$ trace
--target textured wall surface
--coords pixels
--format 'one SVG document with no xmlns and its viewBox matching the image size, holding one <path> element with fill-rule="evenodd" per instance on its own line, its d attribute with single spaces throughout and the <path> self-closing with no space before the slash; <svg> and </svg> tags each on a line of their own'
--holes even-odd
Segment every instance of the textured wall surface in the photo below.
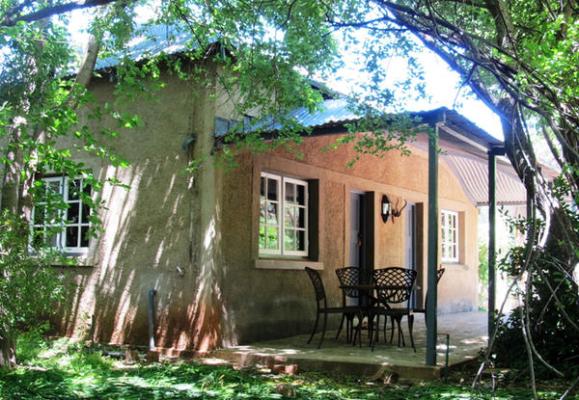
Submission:
<svg viewBox="0 0 579 400">
<path fill-rule="evenodd" d="M 393 203 L 405 201 L 427 204 L 427 155 L 416 148 L 408 158 L 392 151 L 381 158 L 366 156 L 349 169 L 346 164 L 354 155 L 351 147 L 341 147 L 334 151 L 322 152 L 322 148 L 335 140 L 335 136 L 308 137 L 299 149 L 299 155 L 282 152 L 264 155 L 246 155 L 240 159 L 240 167 L 224 174 L 224 247 L 226 275 L 225 282 L 236 282 L 224 287 L 230 316 L 230 323 L 236 327 L 232 342 L 244 343 L 254 340 L 306 332 L 313 322 L 315 307 L 311 285 L 306 276 L 299 268 L 309 264 L 308 260 L 297 262 L 281 259 L 268 263 L 269 269 L 260 268 L 257 239 L 258 188 L 260 171 L 266 171 L 306 179 L 320 179 L 320 261 L 323 266 L 321 273 L 328 297 L 334 305 L 339 305 L 341 299 L 335 269 L 346 265 L 349 258 L 349 199 L 351 191 L 376 192 L 375 209 L 375 268 L 390 266 L 404 266 L 405 216 L 383 223 L 379 214 L 379 204 L 382 194 L 387 194 Z M 478 276 L 476 232 L 477 226 L 477 209 L 469 202 L 456 178 L 445 165 L 441 163 L 440 174 L 440 207 L 460 212 L 464 227 L 461 231 L 461 263 L 445 266 L 446 272 L 439 289 L 439 312 L 469 311 L 476 308 Z M 425 238 L 428 227 L 426 221 L 422 227 Z M 426 242 L 423 257 L 426 261 Z M 426 285 L 426 276 L 421 284 Z"/>
<path fill-rule="evenodd" d="M 118 138 L 109 140 L 109 145 L 131 164 L 126 168 L 117 168 L 96 158 L 78 155 L 101 179 L 114 178 L 127 185 L 128 189 L 106 185 L 99 196 L 106 208 L 100 212 L 104 233 L 96 240 L 91 240 L 89 255 L 78 262 L 86 266 L 65 272 L 73 277 L 77 285 L 74 295 L 64 304 L 62 330 L 69 334 L 89 335 L 101 342 L 147 344 L 147 292 L 153 288 L 158 290 L 158 340 L 161 345 L 184 347 L 190 345 L 186 333 L 189 329 L 191 306 L 195 291 L 192 283 L 197 273 L 191 261 L 191 179 L 185 170 L 190 157 L 182 148 L 185 135 L 192 130 L 190 123 L 196 100 L 187 84 L 172 77 L 166 77 L 167 87 L 148 98 L 145 94 L 134 101 L 120 101 L 117 108 L 123 112 L 137 113 L 143 122 L 137 129 L 122 131 Z M 101 79 L 90 88 L 100 102 L 114 102 L 111 85 Z M 106 119 L 98 122 L 87 121 L 97 132 L 101 127 L 116 128 L 116 122 Z"/>
<path fill-rule="evenodd" d="M 157 342 L 159 346 L 183 349 L 197 346 L 199 329 L 195 320 L 214 320 L 209 332 L 227 344 L 246 343 L 253 340 L 293 335 L 310 330 L 315 310 L 311 285 L 303 271 L 296 269 L 312 263 L 320 269 L 331 303 L 338 306 L 340 298 L 335 269 L 346 265 L 348 259 L 350 191 L 376 191 L 375 268 L 404 264 L 404 216 L 384 224 L 378 213 L 381 194 L 387 194 L 392 201 L 427 202 L 427 160 L 425 152 L 416 149 L 409 158 L 392 151 L 382 158 L 364 157 L 349 169 L 345 164 L 356 155 L 350 145 L 328 152 L 320 151 L 337 137 L 332 135 L 306 138 L 298 156 L 281 151 L 258 155 L 242 154 L 237 169 L 219 171 L 208 181 L 220 186 L 221 190 L 212 191 L 217 206 L 211 208 L 221 232 L 211 232 L 211 217 L 202 219 L 198 200 L 208 188 L 199 188 L 186 170 L 192 155 L 181 147 L 188 134 L 211 129 L 212 109 L 191 85 L 170 76 L 165 79 L 168 87 L 148 98 L 144 96 L 134 101 L 120 103 L 121 111 L 139 113 L 143 123 L 136 129 L 124 132 L 109 144 L 131 164 L 128 168 L 118 168 L 91 157 L 78 154 L 103 180 L 113 177 L 128 185 L 128 189 L 106 185 L 100 196 L 107 208 L 102 210 L 103 234 L 92 242 L 89 254 L 78 262 L 84 266 L 65 272 L 75 284 L 70 297 L 63 305 L 61 327 L 62 333 L 89 336 L 98 341 L 119 344 L 126 343 L 143 345 L 147 343 L 147 291 L 157 289 Z M 257 242 L 259 178 L 261 170 L 307 179 L 320 179 L 319 258 L 317 264 L 306 260 L 273 260 L 265 269 L 259 259 Z M 477 289 L 476 209 L 468 201 L 457 180 L 447 167 L 440 165 L 440 207 L 460 211 L 464 222 L 461 264 L 449 265 L 439 288 L 439 307 L 442 312 L 470 310 L 476 307 Z M 199 288 L 207 285 L 221 303 L 213 316 L 199 315 Z M 113 101 L 112 86 L 100 80 L 91 87 L 99 101 Z M 225 117 L 232 111 L 229 103 L 216 97 L 216 114 Z M 220 270 L 218 278 L 209 280 L 204 274 L 208 263 L 216 263 Z M 221 243 L 208 262 L 198 254 L 214 243 Z M 89 122 L 96 128 L 116 126 L 114 121 Z M 204 232 L 196 231 L 201 220 L 205 226 Z M 426 238 L 426 222 L 422 228 Z"/>
</svg>

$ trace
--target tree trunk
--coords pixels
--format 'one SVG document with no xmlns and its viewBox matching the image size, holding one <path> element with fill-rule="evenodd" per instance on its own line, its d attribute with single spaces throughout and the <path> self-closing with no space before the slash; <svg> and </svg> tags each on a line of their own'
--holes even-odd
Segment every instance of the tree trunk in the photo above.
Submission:
<svg viewBox="0 0 579 400">
<path fill-rule="evenodd" d="M 217 106 L 216 101 L 217 71 L 214 66 L 207 66 L 207 77 L 199 81 L 201 86 L 196 103 L 194 112 L 195 118 L 194 129 L 196 140 L 193 155 L 195 161 L 200 163 L 198 168 L 194 175 L 195 184 L 194 197 L 196 214 L 195 223 L 197 230 L 194 241 L 197 278 L 197 292 L 195 296 L 193 320 L 194 327 L 192 336 L 193 346 L 196 351 L 205 352 L 210 351 L 221 345 L 223 337 L 223 295 L 222 288 L 223 278 L 221 246 L 221 185 L 219 179 L 219 173 L 214 152 L 215 141 L 214 132 L 214 118 Z"/>
<path fill-rule="evenodd" d="M 12 368 L 16 366 L 16 339 L 12 333 L 12 332 L 0 333 L 0 368 Z"/>
<path fill-rule="evenodd" d="M 29 90 L 22 102 L 21 109 L 21 115 L 12 121 L 11 132 L 4 156 L 6 160 L 0 173 L 0 211 L 6 210 L 18 217 L 30 221 L 33 204 L 30 191 L 33 186 L 37 168 L 37 163 L 30 163 L 26 165 L 23 161 L 25 157 L 21 149 L 21 144 L 23 132 L 27 127 L 29 116 L 31 109 L 42 107 L 42 104 L 32 104 L 32 94 L 36 91 L 41 91 L 45 90 L 42 85 L 34 83 L 29 85 Z M 90 82 L 100 47 L 100 37 L 90 35 L 86 56 L 78 72 L 76 79 L 76 84 L 87 87 Z M 15 339 L 17 332 L 8 326 L 7 332 L 0 332 L 0 367 L 9 368 L 16 366 Z M 46 134 L 42 128 L 38 126 L 33 134 L 33 138 L 37 144 L 45 143 L 47 139 Z M 67 105 L 72 108 L 77 108 L 77 98 L 72 95 Z M 28 228 L 24 228 L 20 235 L 24 236 L 29 234 Z M 30 153 L 36 154 L 33 148 Z M 0 308 L 0 319 L 3 313 Z M 39 45 L 43 45 L 41 40 Z"/>
</svg>

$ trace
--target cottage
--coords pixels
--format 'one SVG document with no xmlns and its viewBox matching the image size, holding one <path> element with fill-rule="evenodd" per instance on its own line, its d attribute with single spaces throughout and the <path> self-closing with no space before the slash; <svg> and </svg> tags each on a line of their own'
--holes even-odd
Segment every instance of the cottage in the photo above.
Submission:
<svg viewBox="0 0 579 400">
<path fill-rule="evenodd" d="M 166 87 L 151 98 L 139 98 L 123 105 L 124 111 L 140 114 L 142 126 L 111 141 L 110 145 L 131 163 L 125 169 L 79 153 L 79 157 L 103 180 L 115 178 L 129 187 L 108 186 L 98 195 L 105 205 L 100 215 L 104 229 L 98 238 L 85 238 L 86 211 L 80 200 L 68 195 L 65 177 L 47 177 L 61 187 L 70 210 L 79 214 L 55 242 L 77 260 L 78 268 L 65 270 L 76 288 L 64 306 L 58 324 L 63 334 L 85 336 L 104 343 L 146 345 L 152 341 L 158 349 L 201 350 L 308 332 L 315 316 L 312 289 L 303 270 L 306 266 L 320 271 L 329 297 L 338 301 L 340 294 L 335 269 L 346 266 L 358 266 L 364 270 L 389 266 L 404 266 L 418 271 L 412 303 L 421 308 L 426 295 L 428 247 L 428 221 L 438 220 L 438 257 L 434 262 L 447 270 L 438 290 L 438 311 L 444 314 L 478 309 L 477 206 L 487 203 L 487 153 L 502 143 L 453 111 L 444 108 L 418 114 L 425 128 L 410 145 L 410 156 L 393 150 L 382 157 L 364 156 L 350 168 L 346 163 L 356 155 L 352 144 L 341 146 L 332 151 L 322 151 L 346 133 L 346 124 L 358 119 L 342 98 L 328 93 L 319 112 L 296 109 L 290 115 L 312 130 L 294 152 L 278 150 L 263 154 L 241 153 L 237 168 L 227 169 L 214 164 L 215 145 L 231 120 L 239 119 L 219 88 L 184 81 L 163 71 Z M 507 161 L 498 159 L 497 201 L 513 204 L 524 201 L 524 191 Z M 438 168 L 438 215 L 429 214 L 429 128 L 436 129 L 442 151 Z M 113 87 L 106 76 L 92 81 L 90 89 L 99 102 L 113 101 Z M 194 175 L 186 172 L 192 158 L 205 161 Z M 202 62 L 209 80 L 217 73 L 209 61 Z M 193 146 L 183 146 L 190 142 L 191 133 L 196 134 Z M 106 59 L 101 67 L 114 66 Z M 100 121 L 106 126 L 114 121 Z"/>
</svg>

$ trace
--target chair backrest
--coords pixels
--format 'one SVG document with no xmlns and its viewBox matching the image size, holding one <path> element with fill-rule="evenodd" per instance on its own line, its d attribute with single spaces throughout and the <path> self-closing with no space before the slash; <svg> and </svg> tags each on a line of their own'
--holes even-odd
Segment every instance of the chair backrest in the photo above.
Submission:
<svg viewBox="0 0 579 400">
<path fill-rule="evenodd" d="M 437 278 L 436 283 L 438 284 L 442 277 L 445 271 L 445 268 L 441 268 L 437 270 Z"/>
<path fill-rule="evenodd" d="M 389 268 L 379 269 L 374 271 L 373 276 L 374 282 L 377 288 L 378 300 L 383 303 L 388 303 L 395 304 L 407 302 L 409 303 L 417 273 L 415 270 L 397 267 L 391 267 Z"/>
<path fill-rule="evenodd" d="M 345 268 L 340 268 L 335 271 L 340 284 L 340 286 L 358 285 L 360 280 L 360 269 L 357 267 L 343 267 Z M 359 298 L 359 293 L 357 289 L 342 289 L 343 293 L 346 297 L 353 298 Z"/>
<path fill-rule="evenodd" d="M 319 307 L 319 301 L 323 301 L 325 307 L 326 303 L 326 296 L 324 287 L 323 282 L 320 275 L 318 271 L 308 267 L 305 267 L 305 271 L 306 271 L 310 279 L 314 289 L 316 301 Z"/>
</svg>

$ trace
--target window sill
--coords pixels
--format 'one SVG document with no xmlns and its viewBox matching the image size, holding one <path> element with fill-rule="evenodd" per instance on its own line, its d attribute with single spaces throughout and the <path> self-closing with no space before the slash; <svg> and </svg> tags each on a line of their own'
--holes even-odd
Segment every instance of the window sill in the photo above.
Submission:
<svg viewBox="0 0 579 400">
<path fill-rule="evenodd" d="M 55 267 L 71 267 L 75 268 L 78 267 L 89 268 L 93 268 L 96 262 L 94 258 L 89 255 L 89 251 L 75 252 L 64 252 L 63 255 L 66 260 L 67 260 L 64 264 L 60 265 L 52 265 Z"/>
<path fill-rule="evenodd" d="M 287 259 L 279 258 L 275 259 L 269 258 L 257 258 L 254 264 L 255 268 L 260 269 L 268 269 L 291 270 L 302 270 L 306 267 L 318 270 L 323 270 L 324 267 L 322 262 L 309 260 L 305 259 Z"/>
<path fill-rule="evenodd" d="M 454 269 L 458 268 L 462 268 L 464 270 L 470 269 L 469 268 L 466 264 L 459 262 L 443 262 L 441 263 L 442 267 L 454 268 Z"/>
<path fill-rule="evenodd" d="M 85 270 L 94 268 L 94 265 L 85 264 L 81 263 L 74 263 L 70 264 L 54 264 L 50 266 L 54 268 L 69 269 L 81 269 Z"/>
</svg>

